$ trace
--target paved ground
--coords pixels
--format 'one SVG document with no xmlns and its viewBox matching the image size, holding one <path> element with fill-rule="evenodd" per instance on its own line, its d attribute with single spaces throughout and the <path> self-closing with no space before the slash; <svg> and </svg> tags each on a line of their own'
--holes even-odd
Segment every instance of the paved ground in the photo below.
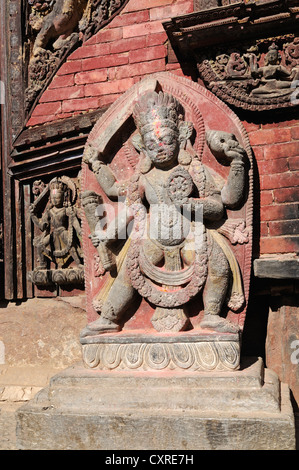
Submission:
<svg viewBox="0 0 299 470">
<path fill-rule="evenodd" d="M 80 330 L 86 325 L 86 313 L 84 309 L 85 301 L 84 297 L 43 299 L 31 299 L 25 302 L 11 303 L 4 302 L 0 303 L 0 450 L 10 450 L 15 449 L 15 411 L 23 404 L 32 398 L 39 390 L 47 385 L 51 377 L 72 364 L 81 360 L 81 347 L 79 341 Z"/>
<path fill-rule="evenodd" d="M 27 401 L 31 399 L 38 391 L 46 386 L 52 376 L 69 366 L 81 360 L 81 349 L 79 341 L 79 332 L 86 325 L 85 298 L 41 299 L 34 299 L 21 303 L 0 303 L 0 450 L 16 450 L 15 437 L 15 411 Z M 297 432 L 297 446 L 299 451 L 299 412 L 296 416 Z"/>
</svg>

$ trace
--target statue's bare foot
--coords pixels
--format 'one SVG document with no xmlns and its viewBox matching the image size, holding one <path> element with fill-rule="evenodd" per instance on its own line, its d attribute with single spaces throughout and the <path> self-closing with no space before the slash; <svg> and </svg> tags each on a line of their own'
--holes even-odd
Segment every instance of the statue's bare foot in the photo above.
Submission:
<svg viewBox="0 0 299 470">
<path fill-rule="evenodd" d="M 232 323 L 228 320 L 220 317 L 217 315 L 206 314 L 200 324 L 200 327 L 204 329 L 211 329 L 218 332 L 229 333 L 235 333 L 239 332 L 240 329 L 238 325 Z"/>
<path fill-rule="evenodd" d="M 94 336 L 100 334 L 119 331 L 120 327 L 115 323 L 108 319 L 101 317 L 100 318 L 94 321 L 89 324 L 82 330 L 80 334 L 80 338 L 84 338 L 90 336 Z"/>
</svg>

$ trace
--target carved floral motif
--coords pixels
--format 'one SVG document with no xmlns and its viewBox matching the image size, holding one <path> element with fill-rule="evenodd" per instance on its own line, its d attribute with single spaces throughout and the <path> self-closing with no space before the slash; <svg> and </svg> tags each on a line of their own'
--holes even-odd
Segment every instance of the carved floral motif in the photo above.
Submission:
<svg viewBox="0 0 299 470">
<path fill-rule="evenodd" d="M 149 343 L 139 342 L 131 340 L 130 344 L 83 344 L 83 361 L 89 368 L 104 370 L 126 370 L 157 371 L 161 370 L 192 371 L 204 370 L 209 371 L 219 370 L 224 371 L 235 370 L 239 368 L 240 346 L 238 341 L 227 341 L 215 342 L 211 341 L 201 342 L 193 342 L 191 338 L 188 343 L 181 342 L 179 340 L 174 343 Z"/>
</svg>

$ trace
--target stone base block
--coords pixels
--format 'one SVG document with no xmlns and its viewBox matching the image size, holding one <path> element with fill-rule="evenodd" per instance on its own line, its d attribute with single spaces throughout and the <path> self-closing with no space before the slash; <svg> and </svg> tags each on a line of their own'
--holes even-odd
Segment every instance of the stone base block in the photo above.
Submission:
<svg viewBox="0 0 299 470">
<path fill-rule="evenodd" d="M 295 450 L 295 431 L 293 411 L 290 403 L 288 386 L 280 383 L 275 373 L 264 368 L 261 359 L 246 359 L 238 371 L 211 372 L 145 371 L 106 371 L 87 369 L 82 365 L 76 365 L 53 377 L 48 387 L 37 394 L 35 398 L 17 411 L 17 448 L 32 450 L 220 450 Z"/>
</svg>

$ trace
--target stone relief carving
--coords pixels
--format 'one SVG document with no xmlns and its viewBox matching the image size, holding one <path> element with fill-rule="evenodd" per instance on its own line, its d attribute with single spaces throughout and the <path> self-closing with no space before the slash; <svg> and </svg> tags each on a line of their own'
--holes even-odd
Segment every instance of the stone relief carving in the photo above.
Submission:
<svg viewBox="0 0 299 470">
<path fill-rule="evenodd" d="M 228 47 L 224 51 L 219 47 L 211 49 L 208 54 L 202 53 L 197 55 L 199 73 L 208 88 L 225 101 L 248 110 L 262 110 L 273 109 L 285 106 L 292 106 L 298 104 L 299 86 L 299 38 L 292 35 L 262 40 L 241 45 Z"/>
<path fill-rule="evenodd" d="M 149 337 L 146 342 L 134 339 L 129 342 L 123 344 L 110 342 L 103 343 L 101 349 L 98 344 L 86 344 L 83 350 L 83 358 L 84 362 L 88 367 L 103 370 L 139 370 L 146 371 L 183 370 L 191 371 L 206 370 L 220 370 L 222 371 L 233 370 L 238 366 L 240 350 L 240 346 L 238 341 L 224 340 L 214 343 L 208 341 L 199 343 L 189 338 L 188 342 L 184 342 L 181 337 L 177 343 L 168 342 L 163 340 Z"/>
<path fill-rule="evenodd" d="M 31 219 L 35 226 L 41 231 L 40 235 L 35 236 L 32 244 L 36 247 L 37 259 L 37 264 L 34 270 L 29 273 L 29 279 L 40 288 L 45 288 L 55 285 L 74 286 L 82 284 L 84 280 L 83 265 L 83 259 L 81 245 L 81 232 L 79 206 L 77 206 L 78 194 L 78 188 L 75 182 L 70 178 L 66 176 L 54 177 L 47 185 L 40 180 L 36 180 L 33 184 L 32 191 L 35 196 L 35 200 L 30 207 L 30 211 Z"/>
<path fill-rule="evenodd" d="M 225 183 L 220 187 L 209 168 L 203 163 L 194 146 L 194 123 L 185 119 L 185 110 L 180 101 L 170 93 L 162 91 L 149 91 L 140 95 L 131 112 L 137 129 L 130 140 L 139 154 L 139 162 L 132 177 L 125 184 L 120 182 L 95 145 L 87 143 L 84 159 L 92 171 L 105 196 L 112 199 L 125 194 L 124 208 L 105 228 L 99 227 L 100 217 L 96 215 L 96 209 L 102 202 L 102 197 L 94 191 L 87 190 L 82 193 L 82 205 L 85 211 L 92 243 L 97 249 L 103 270 L 113 273 L 94 300 L 93 306 L 100 316 L 81 332 L 81 341 L 88 342 L 88 338 L 102 333 L 119 331 L 127 308 L 131 305 L 137 293 L 153 306 L 154 312 L 151 322 L 157 332 L 177 332 L 190 328 L 188 303 L 200 294 L 203 300 L 204 314 L 199 327 L 221 333 L 238 334 L 239 326 L 222 316 L 226 306 L 235 311 L 241 309 L 245 301 L 240 269 L 229 242 L 236 244 L 245 244 L 249 242 L 249 230 L 244 219 L 230 219 L 227 213 L 243 205 L 248 177 L 246 166 L 248 162 L 247 152 L 233 133 L 219 130 L 207 131 L 204 139 L 213 156 L 220 164 L 229 168 Z M 124 242 L 120 234 L 126 233 L 126 228 L 134 219 L 134 229 Z M 114 247 L 122 241 L 123 245 L 118 252 Z M 202 213 L 202 218 L 195 217 L 198 211 Z"/>
<path fill-rule="evenodd" d="M 30 45 L 30 55 L 28 73 L 28 86 L 26 92 L 26 105 L 28 111 L 41 91 L 60 65 L 65 57 L 75 48 L 94 34 L 115 15 L 120 8 L 124 6 L 127 0 L 28 0 L 29 13 L 28 22 L 28 38 Z"/>
</svg>

